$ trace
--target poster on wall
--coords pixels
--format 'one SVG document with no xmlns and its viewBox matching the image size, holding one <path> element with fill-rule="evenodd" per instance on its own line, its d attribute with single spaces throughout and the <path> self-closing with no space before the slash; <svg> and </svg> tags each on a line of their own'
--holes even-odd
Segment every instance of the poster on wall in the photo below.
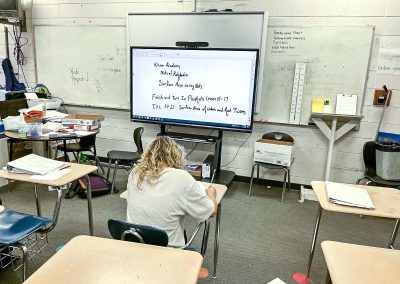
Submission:
<svg viewBox="0 0 400 284">
<path fill-rule="evenodd" d="M 390 37 L 382 37 L 381 39 L 379 52 L 378 57 L 377 74 L 394 75 L 400 75 L 400 36 L 392 36 Z"/>
</svg>

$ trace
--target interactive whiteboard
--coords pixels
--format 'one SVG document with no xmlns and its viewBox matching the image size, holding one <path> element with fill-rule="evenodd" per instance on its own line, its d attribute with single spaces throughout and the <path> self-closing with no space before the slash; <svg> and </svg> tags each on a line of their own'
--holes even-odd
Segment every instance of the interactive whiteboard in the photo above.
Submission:
<svg viewBox="0 0 400 284">
<path fill-rule="evenodd" d="M 248 132 L 252 130 L 253 108 L 256 80 L 256 74 L 258 59 L 258 50 L 239 49 L 177 48 L 131 47 L 131 119 L 136 121 L 207 127 Z"/>
</svg>

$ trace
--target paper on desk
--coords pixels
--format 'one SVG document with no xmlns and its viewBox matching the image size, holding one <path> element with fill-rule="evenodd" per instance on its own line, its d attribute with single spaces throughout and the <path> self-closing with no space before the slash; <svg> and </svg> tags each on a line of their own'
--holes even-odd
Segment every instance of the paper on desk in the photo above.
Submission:
<svg viewBox="0 0 400 284">
<path fill-rule="evenodd" d="M 95 132 L 85 131 L 74 131 L 74 132 L 76 135 L 81 137 L 90 135 L 95 134 Z"/>
<path fill-rule="evenodd" d="M 34 175 L 30 176 L 30 179 L 41 180 L 55 180 L 62 177 L 63 176 L 71 171 L 70 167 L 65 169 L 63 169 L 56 171 L 50 173 L 45 175 Z"/>
<path fill-rule="evenodd" d="M 44 118 L 48 118 L 46 119 L 53 118 L 63 118 L 69 115 L 64 113 L 63 113 L 53 110 L 48 110 L 47 109 L 46 114 Z"/>
<path fill-rule="evenodd" d="M 38 97 L 36 94 L 37 93 L 24 93 L 24 94 L 26 98 L 26 99 L 30 99 L 31 100 L 36 99 L 37 101 Z"/>
<path fill-rule="evenodd" d="M 268 284 L 287 284 L 284 282 L 279 278 L 275 278 L 275 279 L 267 283 Z"/>
</svg>

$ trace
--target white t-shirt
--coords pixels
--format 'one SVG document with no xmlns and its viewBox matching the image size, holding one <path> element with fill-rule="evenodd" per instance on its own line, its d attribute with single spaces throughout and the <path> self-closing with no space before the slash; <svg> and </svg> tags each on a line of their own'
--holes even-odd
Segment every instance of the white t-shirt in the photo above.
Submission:
<svg viewBox="0 0 400 284">
<path fill-rule="evenodd" d="M 183 224 L 185 215 L 190 215 L 196 219 L 199 223 L 204 221 L 211 216 L 214 209 L 212 200 L 206 195 L 206 191 L 195 180 L 190 174 L 183 170 L 172 168 L 167 168 L 161 172 L 159 177 L 154 183 L 150 183 L 143 181 L 140 185 L 140 190 L 137 186 L 137 177 L 130 175 L 127 186 L 128 193 L 127 204 L 127 221 L 132 223 L 152 226 L 164 230 L 168 234 L 169 240 L 169 246 L 181 246 L 185 245 Z"/>
</svg>

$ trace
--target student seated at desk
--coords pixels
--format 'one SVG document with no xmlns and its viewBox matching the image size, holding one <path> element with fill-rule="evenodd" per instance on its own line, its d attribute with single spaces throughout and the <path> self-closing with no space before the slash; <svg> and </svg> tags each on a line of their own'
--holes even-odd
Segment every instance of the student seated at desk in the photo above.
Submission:
<svg viewBox="0 0 400 284">
<path fill-rule="evenodd" d="M 190 215 L 196 219 L 199 223 L 204 221 L 212 215 L 216 213 L 217 208 L 216 197 L 216 192 L 214 187 L 210 187 L 205 190 L 199 186 L 199 185 L 191 175 L 183 169 L 185 164 L 182 150 L 176 143 L 166 136 L 161 136 L 152 142 L 143 154 L 141 162 L 133 170 L 129 177 L 127 187 L 128 192 L 127 205 L 127 222 L 152 226 L 164 230 L 168 234 L 169 240 L 169 246 L 179 247 L 185 245 L 183 222 L 186 215 Z"/>
</svg>

